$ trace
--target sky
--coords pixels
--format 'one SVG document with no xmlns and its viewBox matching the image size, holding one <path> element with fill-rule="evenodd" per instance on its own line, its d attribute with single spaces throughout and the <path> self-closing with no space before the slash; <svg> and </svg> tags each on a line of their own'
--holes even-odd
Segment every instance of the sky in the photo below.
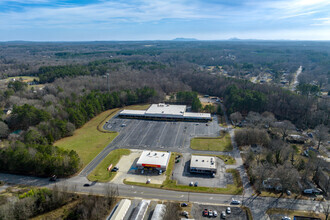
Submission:
<svg viewBox="0 0 330 220">
<path fill-rule="evenodd" d="M 275 40 L 330 40 L 330 0 L 75 0 L 0 0 L 0 41 L 24 40 L 29 41 L 87 41 L 134 40 L 170 40 L 176 38 L 195 38 L 201 40 L 223 40 L 231 38 Z"/>
</svg>

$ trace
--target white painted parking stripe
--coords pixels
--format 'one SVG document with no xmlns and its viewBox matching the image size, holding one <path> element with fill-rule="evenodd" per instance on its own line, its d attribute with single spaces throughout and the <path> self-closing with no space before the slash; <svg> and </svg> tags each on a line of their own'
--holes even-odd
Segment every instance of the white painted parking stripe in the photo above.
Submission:
<svg viewBox="0 0 330 220">
<path fill-rule="evenodd" d="M 166 123 L 162 130 L 157 142 L 156 146 L 158 147 L 159 144 L 164 131 L 166 126 L 168 125 L 167 121 Z"/>
<path fill-rule="evenodd" d="M 178 135 L 180 132 L 180 130 L 182 123 L 179 123 L 179 129 L 177 131 L 176 137 L 175 138 L 173 146 L 174 145 L 175 146 L 178 136 Z"/>
<path fill-rule="evenodd" d="M 141 137 L 141 142 L 140 140 L 139 145 L 140 146 L 145 138 L 149 132 L 152 126 L 152 122 L 151 124 L 149 121 L 147 126 L 149 126 L 149 127 L 145 133 L 143 137 L 142 139 Z"/>
</svg>

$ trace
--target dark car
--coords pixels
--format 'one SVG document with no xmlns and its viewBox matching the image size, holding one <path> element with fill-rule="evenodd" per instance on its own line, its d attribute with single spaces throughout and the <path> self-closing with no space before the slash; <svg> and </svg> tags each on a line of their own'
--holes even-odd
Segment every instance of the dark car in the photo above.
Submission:
<svg viewBox="0 0 330 220">
<path fill-rule="evenodd" d="M 194 185 L 196 188 L 198 186 L 198 182 L 195 182 Z"/>
<path fill-rule="evenodd" d="M 82 186 L 87 187 L 91 186 L 90 185 L 89 183 L 86 183 Z"/>
<path fill-rule="evenodd" d="M 186 203 L 181 203 L 181 207 L 187 207 L 189 205 Z"/>
<path fill-rule="evenodd" d="M 120 169 L 118 167 L 114 167 L 112 170 L 112 172 L 116 172 Z"/>
<path fill-rule="evenodd" d="M 208 213 L 209 215 L 208 209 L 204 209 L 203 212 L 203 216 L 208 216 Z"/>
<path fill-rule="evenodd" d="M 50 177 L 49 181 L 51 181 L 55 182 L 57 180 L 57 176 L 55 175 L 54 175 Z"/>
</svg>

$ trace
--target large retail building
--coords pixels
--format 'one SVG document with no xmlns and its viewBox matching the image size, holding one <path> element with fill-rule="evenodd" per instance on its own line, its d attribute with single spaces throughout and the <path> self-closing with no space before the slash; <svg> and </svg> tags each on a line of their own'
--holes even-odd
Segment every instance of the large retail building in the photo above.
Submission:
<svg viewBox="0 0 330 220">
<path fill-rule="evenodd" d="M 206 122 L 212 120 L 211 114 L 209 113 L 204 113 L 186 112 L 187 107 L 185 106 L 187 105 L 171 105 L 163 103 L 158 103 L 160 104 L 153 104 L 146 110 L 122 110 L 119 114 L 120 117 L 131 118 L 151 119 L 158 120 L 173 120 L 196 121 L 204 121 Z"/>
</svg>

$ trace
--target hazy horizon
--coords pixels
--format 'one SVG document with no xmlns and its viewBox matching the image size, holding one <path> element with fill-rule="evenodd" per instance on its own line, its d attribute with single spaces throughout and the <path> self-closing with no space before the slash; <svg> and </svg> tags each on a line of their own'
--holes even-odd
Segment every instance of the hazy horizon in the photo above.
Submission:
<svg viewBox="0 0 330 220">
<path fill-rule="evenodd" d="M 177 38 L 195 38 L 199 40 L 227 40 L 231 38 L 266 40 L 310 40 L 308 41 L 330 40 L 330 0 L 316 0 L 312 1 L 306 0 L 238 0 L 234 2 L 225 0 L 172 0 L 166 1 L 130 0 L 126 1 L 120 0 L 107 1 L 103 0 L 81 0 L 77 1 L 69 0 L 0 0 L 0 41 L 134 41 L 157 40 L 171 40 Z"/>
</svg>

